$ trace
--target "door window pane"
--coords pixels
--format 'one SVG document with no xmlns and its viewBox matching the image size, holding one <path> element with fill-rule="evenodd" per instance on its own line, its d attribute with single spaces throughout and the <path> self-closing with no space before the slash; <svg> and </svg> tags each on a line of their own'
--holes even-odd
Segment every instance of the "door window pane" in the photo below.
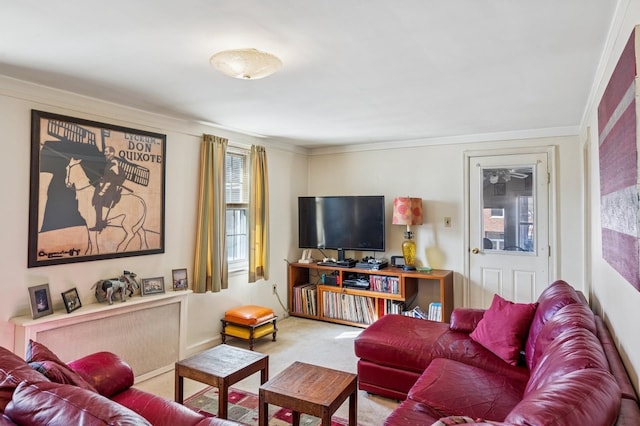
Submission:
<svg viewBox="0 0 640 426">
<path fill-rule="evenodd" d="M 482 170 L 483 175 L 482 198 L 483 204 L 482 215 L 481 238 L 484 250 L 523 252 L 535 252 L 535 195 L 533 191 L 535 175 L 533 166 L 520 167 L 514 168 L 487 168 Z"/>
</svg>

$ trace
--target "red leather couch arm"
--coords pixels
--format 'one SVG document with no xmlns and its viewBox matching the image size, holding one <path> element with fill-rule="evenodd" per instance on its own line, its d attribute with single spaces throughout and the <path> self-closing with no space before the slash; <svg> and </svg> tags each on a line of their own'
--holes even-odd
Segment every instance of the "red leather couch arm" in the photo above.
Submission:
<svg viewBox="0 0 640 426">
<path fill-rule="evenodd" d="M 450 322 L 450 330 L 467 333 L 471 333 L 476 327 L 478 323 L 483 317 L 486 310 L 484 309 L 461 308 L 457 308 L 452 311 Z"/>
<path fill-rule="evenodd" d="M 109 352 L 97 352 L 71 362 L 67 364 L 70 368 L 82 376 L 88 383 L 92 384 L 99 394 L 109 398 L 118 393 L 131 387 L 134 382 L 134 375 L 130 366 L 118 356 Z"/>
</svg>

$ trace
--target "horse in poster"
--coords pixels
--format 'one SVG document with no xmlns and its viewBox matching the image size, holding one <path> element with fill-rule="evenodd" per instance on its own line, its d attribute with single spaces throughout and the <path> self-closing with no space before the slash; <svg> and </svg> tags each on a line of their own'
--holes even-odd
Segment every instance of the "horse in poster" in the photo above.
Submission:
<svg viewBox="0 0 640 426">
<path fill-rule="evenodd" d="M 144 225 L 147 211 L 144 199 L 132 193 L 122 193 L 119 202 L 109 208 L 105 217 L 106 227 L 113 227 L 121 229 L 124 233 L 124 237 L 117 244 L 116 252 L 124 252 L 136 236 L 140 239 L 140 249 L 147 249 L 148 245 Z M 96 189 L 93 182 L 89 179 L 82 166 L 82 160 L 71 157 L 66 168 L 65 184 L 67 188 L 73 189 L 78 203 L 78 211 L 84 220 L 87 228 L 88 238 L 88 244 L 85 255 L 100 254 L 100 247 L 98 243 L 98 233 L 103 231 L 91 230 L 96 221 L 96 213 L 94 205 L 94 194 Z"/>
</svg>

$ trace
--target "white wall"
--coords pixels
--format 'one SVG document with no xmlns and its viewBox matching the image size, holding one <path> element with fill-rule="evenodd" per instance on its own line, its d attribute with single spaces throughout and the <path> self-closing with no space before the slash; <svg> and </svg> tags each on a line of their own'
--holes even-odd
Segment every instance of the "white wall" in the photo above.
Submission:
<svg viewBox="0 0 640 426">
<path fill-rule="evenodd" d="M 228 291 L 190 296 L 188 322 L 187 350 L 212 344 L 212 339 L 219 339 L 220 319 L 226 309 L 242 304 L 255 303 L 271 307 L 281 316 L 283 311 L 271 289 L 271 283 L 277 283 L 280 294 L 286 304 L 286 266 L 283 259 L 298 256 L 290 250 L 297 240 L 295 196 L 306 192 L 307 159 L 303 152 L 259 139 L 238 135 L 201 125 L 149 114 L 139 111 L 7 78 L 0 76 L 0 121 L 3 162 L 0 172 L 0 272 L 3 277 L 0 281 L 0 345 L 13 350 L 13 325 L 8 321 L 11 317 L 30 314 L 27 287 L 49 282 L 55 310 L 65 311 L 59 293 L 76 286 L 84 304 L 94 302 L 94 295 L 90 288 L 97 280 L 117 276 L 125 269 L 136 272 L 139 277 L 165 276 L 165 285 L 171 286 L 171 269 L 187 267 L 191 279 L 197 201 L 200 136 L 207 133 L 228 137 L 232 143 L 248 146 L 253 143 L 267 147 L 270 189 L 271 219 L 271 281 L 248 284 L 246 273 L 232 275 Z M 112 124 L 167 134 L 166 165 L 166 200 L 165 253 L 161 254 L 33 268 L 27 268 L 27 258 L 30 164 L 30 109 L 35 109 Z"/>
<path fill-rule="evenodd" d="M 401 196 L 422 197 L 425 210 L 424 225 L 412 227 L 418 248 L 417 262 L 439 269 L 449 269 L 455 271 L 455 306 L 463 306 L 464 232 L 464 162 L 464 152 L 471 150 L 522 147 L 556 146 L 558 154 L 556 191 L 561 195 L 557 201 L 558 207 L 559 257 L 558 278 L 562 278 L 583 291 L 584 279 L 583 198 L 581 194 L 582 163 L 578 161 L 580 149 L 577 137 L 563 137 L 490 142 L 445 144 L 429 140 L 413 142 L 413 146 L 393 148 L 393 142 L 380 149 L 373 145 L 346 149 L 316 150 L 309 160 L 309 195 L 385 195 L 389 222 L 386 230 L 387 242 L 386 257 L 401 254 L 400 246 L 404 238 L 404 227 L 390 224 L 393 197 Z M 448 229 L 444 225 L 444 217 L 452 217 L 452 226 Z M 357 259 L 364 254 L 346 254 Z"/>
<path fill-rule="evenodd" d="M 594 83 L 594 99 L 588 110 L 583 130 L 583 138 L 589 159 L 587 172 L 590 198 L 588 202 L 588 210 L 590 214 L 590 220 L 588 224 L 588 235 L 590 239 L 590 250 L 588 275 L 592 292 L 593 305 L 596 311 L 602 315 L 612 331 L 620 352 L 631 376 L 636 392 L 640 389 L 638 374 L 640 370 L 640 339 L 638 339 L 638 325 L 640 321 L 640 293 L 603 259 L 600 222 L 600 208 L 597 107 L 622 50 L 629 37 L 634 26 L 640 24 L 640 1 L 620 1 L 621 6 L 610 36 L 610 45 L 601 68 L 601 74 Z"/>
</svg>

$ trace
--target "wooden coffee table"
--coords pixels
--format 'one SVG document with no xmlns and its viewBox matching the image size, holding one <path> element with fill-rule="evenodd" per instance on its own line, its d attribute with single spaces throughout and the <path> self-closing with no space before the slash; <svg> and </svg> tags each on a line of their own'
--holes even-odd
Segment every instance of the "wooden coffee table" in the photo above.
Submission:
<svg viewBox="0 0 640 426">
<path fill-rule="evenodd" d="M 261 372 L 261 385 L 268 381 L 268 355 L 223 344 L 181 361 L 175 363 L 175 399 L 177 403 L 183 404 L 184 377 L 219 388 L 219 399 L 218 418 L 227 419 L 228 393 L 229 386 L 259 371 Z"/>
<path fill-rule="evenodd" d="M 357 420 L 357 375 L 327 368 L 299 362 L 295 362 L 275 377 L 259 387 L 259 425 L 268 426 L 268 405 L 271 404 L 291 409 L 293 413 L 293 426 L 299 426 L 301 412 L 320 418 L 323 426 L 331 426 L 331 417 L 347 398 L 349 398 L 349 426 L 356 426 Z"/>
</svg>

